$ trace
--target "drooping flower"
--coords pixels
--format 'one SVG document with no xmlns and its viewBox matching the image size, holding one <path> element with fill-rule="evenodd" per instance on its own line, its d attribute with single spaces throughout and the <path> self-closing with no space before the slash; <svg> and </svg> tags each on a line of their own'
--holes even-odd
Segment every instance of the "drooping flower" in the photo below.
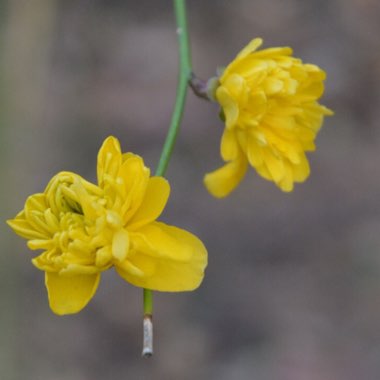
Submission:
<svg viewBox="0 0 380 380">
<path fill-rule="evenodd" d="M 209 192 L 216 197 L 225 197 L 238 186 L 250 165 L 264 178 L 272 181 L 282 190 L 286 192 L 292 191 L 294 182 L 303 182 L 309 176 L 310 170 L 305 152 L 315 150 L 314 141 L 323 121 L 324 116 L 333 114 L 331 110 L 319 104 L 318 100 L 324 92 L 323 82 L 326 77 L 325 72 L 315 65 L 307 64 L 292 56 L 292 49 L 288 47 L 269 48 L 259 51 L 255 51 L 263 42 L 258 38 L 251 41 L 224 70 L 215 87 L 215 98 L 221 107 L 226 126 L 221 141 L 221 155 L 226 164 L 215 171 L 206 175 L 204 181 Z"/>
<path fill-rule="evenodd" d="M 99 151 L 97 169 L 98 185 L 91 184 L 75 173 L 62 172 L 53 177 L 43 193 L 35 194 L 28 198 L 22 211 L 8 223 L 16 233 L 28 240 L 28 247 L 33 250 L 43 250 L 41 254 L 31 261 L 39 269 L 45 271 L 45 280 L 51 309 L 59 315 L 79 312 L 91 300 L 98 286 L 101 272 L 113 267 L 122 278 L 136 286 L 159 291 L 184 291 L 196 289 L 202 281 L 207 263 L 207 252 L 202 242 L 194 235 L 184 230 L 156 221 L 165 207 L 170 191 L 169 183 L 162 177 L 151 176 L 141 157 L 130 153 L 122 154 L 119 142 L 115 137 L 108 137 Z"/>
</svg>

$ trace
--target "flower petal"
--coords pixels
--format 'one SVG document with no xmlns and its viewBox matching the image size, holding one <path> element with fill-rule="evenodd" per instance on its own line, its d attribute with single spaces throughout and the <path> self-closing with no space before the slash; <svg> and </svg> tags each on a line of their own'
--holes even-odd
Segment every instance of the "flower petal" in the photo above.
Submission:
<svg viewBox="0 0 380 380">
<path fill-rule="evenodd" d="M 298 182 L 302 182 L 306 180 L 308 177 L 310 173 L 310 168 L 309 163 L 305 155 L 303 153 L 299 155 L 300 159 L 299 163 L 295 165 L 293 165 L 293 171 L 294 181 Z"/>
<path fill-rule="evenodd" d="M 245 85 L 245 81 L 243 77 L 240 75 L 236 74 L 232 74 L 226 77 L 226 78 L 222 83 L 223 87 L 227 89 L 232 98 L 240 102 L 240 101 L 245 99 L 244 96 L 248 93 L 248 89 Z"/>
<path fill-rule="evenodd" d="M 278 59 L 279 56 L 283 59 L 284 56 L 288 56 L 292 55 L 293 51 L 290 47 L 275 47 L 273 48 L 268 48 L 255 52 L 255 58 L 264 59 L 264 58 L 269 59 Z"/>
<path fill-rule="evenodd" d="M 184 230 L 158 222 L 154 222 L 149 228 L 144 229 L 146 240 L 145 244 L 140 243 L 136 249 L 135 256 L 128 260 L 128 265 L 120 265 L 116 263 L 115 267 L 120 276 L 132 284 L 136 286 L 159 291 L 168 291 L 172 292 L 193 290 L 199 286 L 204 276 L 204 271 L 207 264 L 207 251 L 202 242 L 194 235 Z"/>
<path fill-rule="evenodd" d="M 223 135 L 222 134 L 221 147 L 221 155 L 224 161 L 228 161 L 236 159 L 238 155 L 239 151 L 239 145 L 237 139 L 233 130 L 225 129 Z"/>
<path fill-rule="evenodd" d="M 160 257 L 172 260 L 185 262 L 191 259 L 193 252 L 191 246 L 185 245 L 180 241 L 174 233 L 177 228 L 171 227 L 168 229 L 166 224 L 159 222 L 154 222 L 141 228 L 136 233 L 131 233 L 131 237 L 133 249 L 137 251 L 153 257 Z"/>
<path fill-rule="evenodd" d="M 98 154 L 97 169 L 97 175 L 99 186 L 102 186 L 104 177 L 107 174 L 113 177 L 116 176 L 122 161 L 120 144 L 118 140 L 114 136 L 109 136 L 103 143 L 100 149 Z"/>
<path fill-rule="evenodd" d="M 264 149 L 260 144 L 259 146 L 258 140 L 256 136 L 251 136 L 248 140 L 247 149 L 247 157 L 251 165 L 256 168 L 262 165 L 264 160 L 263 153 Z"/>
<path fill-rule="evenodd" d="M 170 186 L 167 180 L 162 177 L 150 177 L 141 206 L 139 208 L 131 219 L 128 223 L 128 229 L 135 230 L 144 225 L 152 222 L 158 218 L 162 212 L 167 202 L 170 192 Z"/>
<path fill-rule="evenodd" d="M 234 127 L 238 119 L 239 115 L 239 110 L 238 105 L 232 97 L 226 88 L 220 85 L 216 92 L 216 97 L 221 106 L 222 106 L 226 121 L 226 128 L 230 128 Z"/>
<path fill-rule="evenodd" d="M 38 230 L 33 226 L 31 226 L 29 222 L 26 220 L 20 217 L 16 217 L 16 218 L 8 220 L 7 219 L 7 224 L 13 229 L 15 233 L 26 239 L 48 239 L 50 238 L 49 234 L 42 230 Z"/>
<path fill-rule="evenodd" d="M 264 161 L 269 173 L 270 173 L 272 180 L 276 183 L 280 182 L 281 180 L 285 175 L 285 168 L 284 163 L 281 157 L 277 154 L 277 156 L 270 150 L 268 149 L 264 149 L 266 150 L 263 150 L 264 157 Z"/>
<path fill-rule="evenodd" d="M 246 158 L 239 158 L 229 162 L 222 167 L 218 169 L 213 172 L 206 174 L 204 178 L 204 183 L 208 191 L 214 196 L 218 198 L 222 198 L 226 196 L 237 187 L 243 178 L 246 172 L 248 164 Z"/>
<path fill-rule="evenodd" d="M 123 228 L 120 228 L 120 229 L 115 232 L 114 232 L 112 244 L 112 254 L 115 259 L 119 261 L 122 261 L 127 257 L 129 249 L 130 243 L 129 235 L 127 230 Z"/>
<path fill-rule="evenodd" d="M 120 181 L 120 192 L 122 195 L 122 203 L 120 213 L 124 223 L 125 223 L 134 215 L 141 205 L 149 182 L 150 170 L 145 166 L 142 158 L 136 155 L 132 155 L 123 162 L 118 175 Z"/>
<path fill-rule="evenodd" d="M 61 275 L 56 272 L 45 272 L 45 284 L 48 292 L 49 304 L 53 312 L 59 315 L 71 314 L 76 313 L 83 309 L 91 299 L 95 293 L 99 283 L 100 278 L 100 274 L 84 275 L 74 275 L 70 276 Z"/>
<path fill-rule="evenodd" d="M 238 53 L 236 57 L 225 69 L 220 79 L 222 82 L 226 77 L 226 76 L 233 72 L 239 71 L 236 69 L 246 60 L 248 56 L 256 50 L 256 49 L 262 45 L 263 41 L 261 38 L 255 38 Z"/>
<path fill-rule="evenodd" d="M 263 40 L 260 38 L 256 38 L 252 40 L 237 54 L 236 59 L 240 59 L 245 57 L 253 52 L 259 47 L 263 44 Z"/>
</svg>

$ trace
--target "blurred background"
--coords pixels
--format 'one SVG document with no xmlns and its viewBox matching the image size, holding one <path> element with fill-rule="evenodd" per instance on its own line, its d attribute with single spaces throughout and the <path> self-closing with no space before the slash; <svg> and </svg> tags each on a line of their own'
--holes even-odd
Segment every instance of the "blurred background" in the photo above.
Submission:
<svg viewBox="0 0 380 380">
<path fill-rule="evenodd" d="M 1 192 L 2 253 L 0 257 L 0 378 L 6 380 L 190 379 L 247 380 L 378 380 L 380 376 L 380 130 L 379 126 L 380 110 L 380 2 L 376 0 L 282 0 L 188 1 L 188 7 L 194 70 L 202 78 L 213 76 L 216 67 L 228 63 L 252 37 L 263 36 L 266 46 L 293 46 L 296 56 L 321 66 L 329 73 L 322 103 L 335 110 L 335 116 L 326 120 L 317 141 L 318 151 L 309 155 L 313 174 L 288 195 L 250 171 L 241 186 L 227 200 L 214 200 L 202 186 L 203 174 L 220 166 L 219 141 L 223 127 L 215 104 L 206 103 L 189 93 L 183 124 L 167 175 L 172 187 L 171 199 L 161 220 L 190 230 L 202 238 L 209 250 L 209 265 L 204 282 L 195 293 L 155 294 L 155 356 L 147 361 L 140 357 L 142 338 L 142 293 L 112 273 L 104 273 L 98 292 L 86 309 L 76 316 L 57 317 L 49 310 L 42 274 L 29 263 L 34 254 L 3 222 L 21 210 L 27 195 L 42 191 L 50 178 L 60 170 L 71 170 L 94 182 L 97 151 L 105 137 L 111 134 L 121 139 L 123 149 L 142 155 L 153 171 L 156 166 L 173 108 L 177 76 L 177 45 L 171 1 L 71 0 L 0 0 L 0 115 L 2 187 Z"/>
</svg>

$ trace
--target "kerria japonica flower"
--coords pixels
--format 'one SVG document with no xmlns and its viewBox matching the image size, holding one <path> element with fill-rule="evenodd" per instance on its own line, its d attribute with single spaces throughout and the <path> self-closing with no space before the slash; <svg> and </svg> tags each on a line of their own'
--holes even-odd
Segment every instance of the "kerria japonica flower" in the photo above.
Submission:
<svg viewBox="0 0 380 380">
<path fill-rule="evenodd" d="M 314 64 L 305 64 L 299 59 L 292 56 L 292 49 L 288 47 L 278 47 L 255 51 L 263 42 L 258 38 L 251 41 L 225 69 L 214 85 L 214 97 L 221 107 L 221 114 L 226 123 L 221 142 L 221 157 L 226 163 L 223 167 L 205 176 L 204 181 L 209 192 L 216 197 L 225 197 L 236 188 L 245 175 L 249 165 L 256 169 L 258 174 L 268 180 L 272 181 L 282 190 L 286 192 L 292 191 L 295 182 L 303 182 L 309 176 L 310 170 L 305 152 L 315 150 L 314 141 L 325 116 L 334 114 L 331 110 L 319 104 L 318 100 L 324 92 L 325 72 Z"/>
<path fill-rule="evenodd" d="M 142 158 L 131 153 L 122 153 L 117 138 L 110 137 L 105 140 L 98 154 L 97 173 L 98 185 L 91 184 L 75 173 L 61 172 L 53 177 L 43 193 L 34 194 L 28 198 L 22 211 L 8 223 L 16 233 L 28 240 L 27 246 L 33 250 L 42 250 L 42 254 L 31 260 L 38 269 L 45 271 L 45 282 L 51 309 L 58 315 L 75 313 L 81 310 L 92 298 L 98 286 L 101 272 L 113 267 L 124 280 L 138 287 L 161 291 L 188 291 L 197 288 L 201 283 L 207 263 L 207 252 L 202 242 L 194 235 L 184 230 L 156 221 L 165 207 L 170 191 L 169 183 L 162 177 L 150 176 L 150 170 L 145 166 Z"/>
</svg>

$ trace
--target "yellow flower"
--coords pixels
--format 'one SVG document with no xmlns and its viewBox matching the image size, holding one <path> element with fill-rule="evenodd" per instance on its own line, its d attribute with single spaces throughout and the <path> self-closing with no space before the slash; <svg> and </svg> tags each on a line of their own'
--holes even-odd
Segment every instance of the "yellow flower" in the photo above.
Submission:
<svg viewBox="0 0 380 380">
<path fill-rule="evenodd" d="M 131 153 L 122 154 L 119 142 L 115 137 L 108 137 L 99 151 L 97 165 L 98 185 L 91 184 L 76 174 L 68 172 L 62 172 L 53 177 L 43 193 L 35 194 L 27 199 L 24 209 L 13 219 L 7 222 L 16 233 L 28 240 L 28 248 L 44 251 L 31 261 L 39 269 L 45 271 L 45 280 L 51 309 L 59 315 L 79 312 L 92 298 L 98 286 L 101 272 L 113 267 L 122 278 L 136 286 L 159 291 L 184 291 L 196 289 L 202 281 L 207 263 L 207 251 L 199 239 L 187 231 L 156 221 L 165 207 L 170 191 L 169 183 L 162 177 L 150 177 L 150 172 L 140 157 Z"/>
<path fill-rule="evenodd" d="M 221 142 L 221 155 L 226 164 L 221 168 L 205 176 L 204 182 L 210 193 L 216 197 L 224 197 L 234 190 L 243 178 L 249 164 L 264 178 L 273 181 L 282 191 L 292 191 L 294 182 L 302 182 L 308 177 L 310 170 L 305 152 L 315 150 L 314 141 L 323 121 L 324 115 L 332 115 L 332 111 L 317 103 L 324 90 L 323 82 L 326 76 L 325 72 L 315 65 L 302 63 L 300 59 L 292 57 L 292 50 L 288 47 L 269 48 L 259 51 L 255 51 L 262 43 L 262 39 L 255 39 L 248 44 L 226 68 L 220 78 L 214 96 L 221 106 L 226 125 Z"/>
</svg>

